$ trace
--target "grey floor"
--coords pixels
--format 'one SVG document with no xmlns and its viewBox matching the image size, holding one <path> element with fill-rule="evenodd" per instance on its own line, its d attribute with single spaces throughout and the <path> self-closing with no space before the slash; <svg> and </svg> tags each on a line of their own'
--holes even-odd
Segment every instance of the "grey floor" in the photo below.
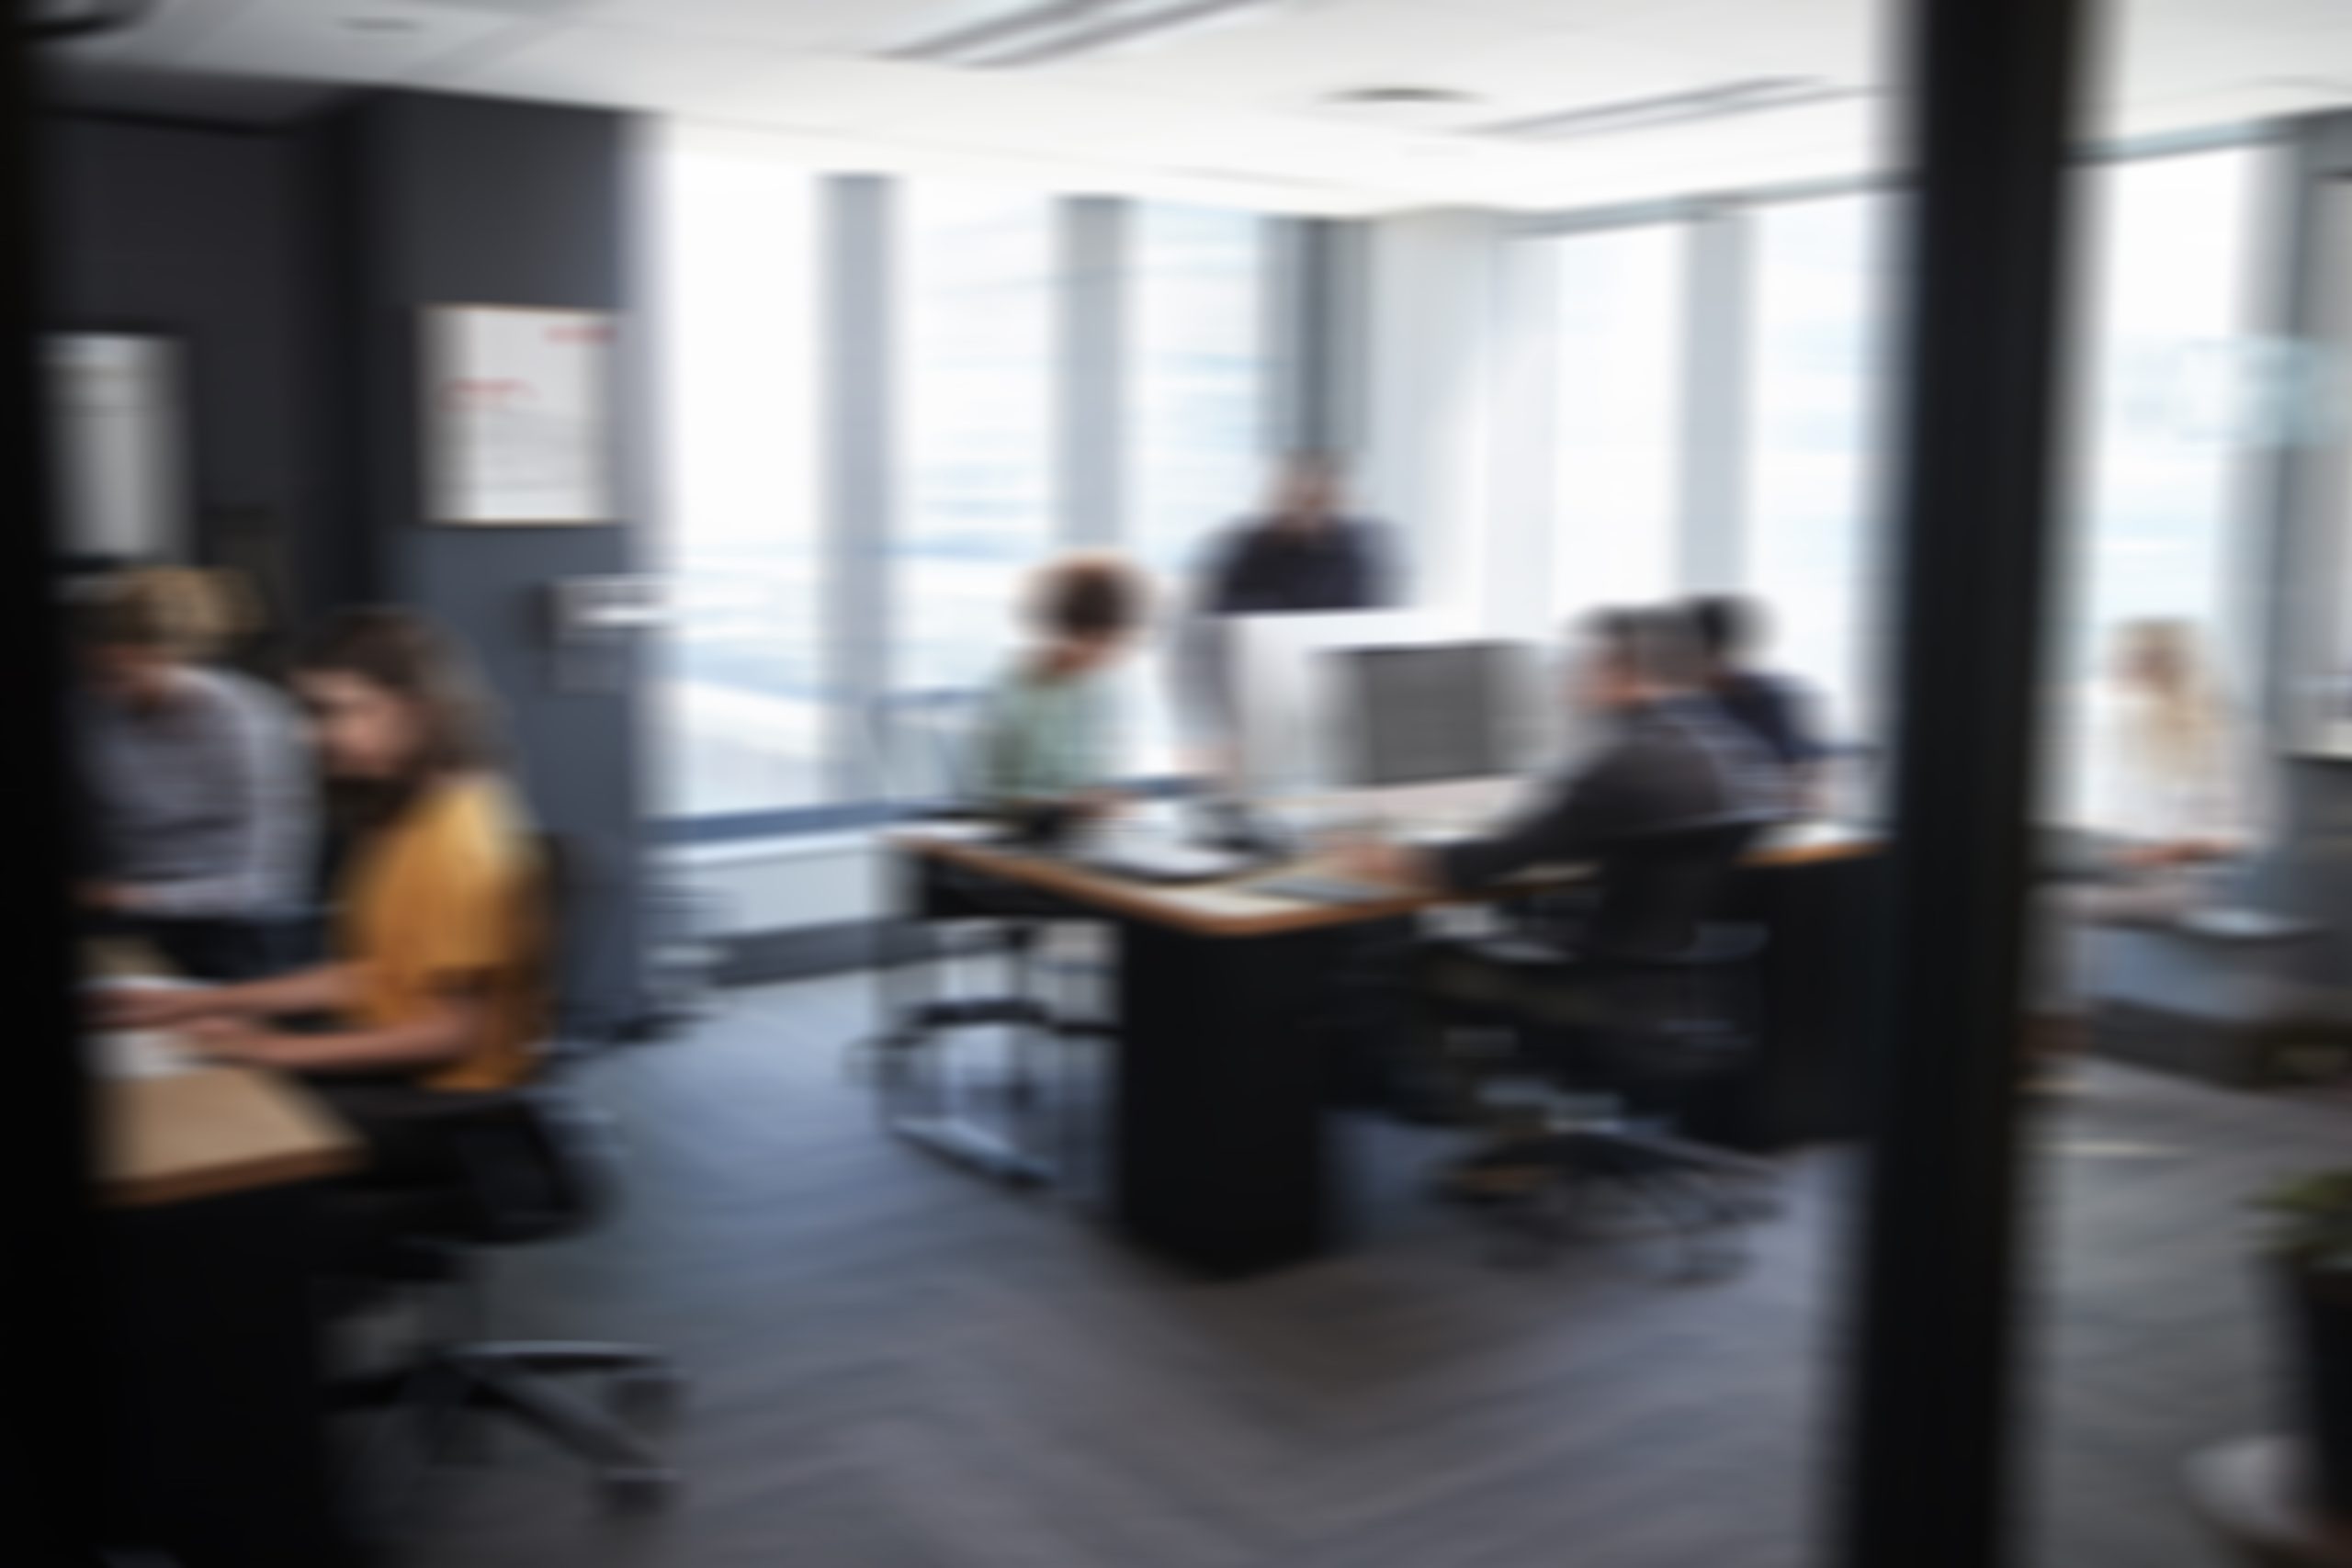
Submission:
<svg viewBox="0 0 2352 1568">
<path fill-rule="evenodd" d="M 1342 1255 L 1261 1281 L 1211 1286 L 1170 1276 L 1108 1240 L 1081 1207 L 988 1188 L 884 1136 L 840 1048 L 869 1021 L 865 983 L 844 978 L 738 994 L 694 1035 L 607 1058 L 584 1085 L 626 1127 L 628 1206 L 597 1235 L 501 1259 L 495 1291 L 504 1332 L 644 1339 L 671 1348 L 699 1385 L 671 1446 L 689 1486 L 668 1514 L 617 1521 L 601 1509 L 579 1468 L 523 1435 L 503 1436 L 484 1462 L 428 1472 L 398 1506 L 402 1568 L 561 1564 L 568 1568 L 1501 1568 L 1568 1562 L 1609 1568 L 1814 1562 L 1835 1420 L 1849 1161 L 1828 1151 L 1790 1161 L 1791 1208 L 1758 1235 L 1757 1264 L 1740 1279 L 1698 1287 L 1664 1282 L 1655 1250 L 1633 1242 L 1587 1247 L 1544 1269 L 1498 1269 L 1479 1234 L 1416 1188 L 1445 1140 L 1369 1124 L 1347 1129 L 1358 1234 Z M 2030 1560 L 2039 1568 L 2188 1568 L 2222 1562 L 2177 1500 L 2177 1463 L 2200 1443 L 2270 1423 L 2267 1324 L 2248 1264 L 2243 1195 L 2274 1174 L 2343 1156 L 2352 1105 L 2222 1093 L 2113 1066 L 2038 1129 Z"/>
</svg>

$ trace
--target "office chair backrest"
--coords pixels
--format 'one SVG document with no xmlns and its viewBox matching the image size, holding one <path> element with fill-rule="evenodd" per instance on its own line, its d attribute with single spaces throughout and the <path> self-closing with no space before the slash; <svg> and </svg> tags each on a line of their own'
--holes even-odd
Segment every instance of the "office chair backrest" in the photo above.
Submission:
<svg viewBox="0 0 2352 1568">
<path fill-rule="evenodd" d="M 1694 953 L 1708 925 L 1722 913 L 1735 871 L 1767 823 L 1758 818 L 1699 823 L 1623 840 L 1600 856 L 1597 908 L 1580 946 L 1596 955 L 1645 959 L 1677 958 Z"/>
<path fill-rule="evenodd" d="M 870 755 L 885 801 L 901 817 L 952 816 L 974 809 L 978 793 L 978 748 L 984 705 L 983 694 L 976 690 L 939 689 L 888 694 L 876 700 L 868 713 Z"/>
<path fill-rule="evenodd" d="M 445 1134 L 462 1176 L 468 1201 L 467 1241 L 488 1245 L 512 1245 L 558 1237 L 587 1228 L 611 1208 L 615 1193 L 608 1156 L 597 1125 L 561 1081 L 543 1079 L 520 1089 L 493 1094 L 450 1096 L 470 1103 L 453 1108 Z"/>
<path fill-rule="evenodd" d="M 576 970 L 580 875 L 577 852 L 563 835 L 543 832 L 534 835 L 539 982 L 546 989 L 549 1030 L 533 1081 L 515 1090 L 479 1097 L 450 1132 L 473 1202 L 472 1239 L 494 1245 L 545 1239 L 583 1228 L 609 1208 L 614 1198 L 613 1160 L 599 1122 L 576 1097 L 565 1079 L 585 1053 L 578 1032 L 567 1027 L 566 994 Z"/>
</svg>

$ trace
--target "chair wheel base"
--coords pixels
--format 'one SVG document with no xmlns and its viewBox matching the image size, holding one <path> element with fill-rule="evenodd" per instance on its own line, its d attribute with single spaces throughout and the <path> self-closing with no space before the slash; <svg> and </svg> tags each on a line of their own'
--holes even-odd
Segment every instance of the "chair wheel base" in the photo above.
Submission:
<svg viewBox="0 0 2352 1568">
<path fill-rule="evenodd" d="M 666 1425 L 676 1420 L 687 1396 L 687 1382 L 683 1375 L 672 1370 L 657 1368 L 620 1374 L 614 1378 L 607 1390 L 608 1405 L 616 1416 L 633 1425 Z"/>
<path fill-rule="evenodd" d="M 658 1467 L 614 1466 L 600 1472 L 597 1488 L 607 1505 L 616 1509 L 649 1511 L 665 1506 L 673 1501 L 683 1484 L 676 1472 Z"/>
</svg>

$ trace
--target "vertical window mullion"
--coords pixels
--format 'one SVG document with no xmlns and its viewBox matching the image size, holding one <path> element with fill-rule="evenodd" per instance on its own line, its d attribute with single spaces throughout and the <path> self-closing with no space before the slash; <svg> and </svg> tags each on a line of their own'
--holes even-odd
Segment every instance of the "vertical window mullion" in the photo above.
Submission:
<svg viewBox="0 0 2352 1568">
<path fill-rule="evenodd" d="M 1706 213 L 1689 223 L 1681 410 L 1683 418 L 1674 581 L 1686 592 L 1730 592 L 1746 585 L 1744 553 L 1749 340 L 1752 299 L 1748 218 L 1739 208 L 1724 208 Z"/>
<path fill-rule="evenodd" d="M 825 508 L 830 591 L 823 595 L 826 688 L 831 694 L 831 759 L 837 795 L 851 802 L 877 798 L 881 793 L 869 720 L 876 700 L 888 688 L 891 601 L 888 578 L 891 542 L 898 531 L 896 398 L 898 192 L 881 176 L 848 175 L 827 181 L 820 316 L 826 334 L 819 421 L 827 477 Z"/>
</svg>

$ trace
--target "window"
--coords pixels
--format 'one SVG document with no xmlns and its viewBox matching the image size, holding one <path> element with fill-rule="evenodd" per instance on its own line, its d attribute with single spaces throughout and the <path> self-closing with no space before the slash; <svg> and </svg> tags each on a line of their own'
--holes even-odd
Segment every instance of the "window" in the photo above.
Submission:
<svg viewBox="0 0 2352 1568">
<path fill-rule="evenodd" d="M 1680 226 L 1659 225 L 1577 235 L 1547 242 L 1555 253 L 1553 289 L 1557 353 L 1553 374 L 1553 595 L 1555 614 L 1566 618 L 1608 604 L 1657 601 L 1677 589 L 1677 520 L 1681 440 L 1686 233 Z"/>
<path fill-rule="evenodd" d="M 900 523 L 892 540 L 891 682 L 901 690 L 964 688 L 989 678 L 1017 637 L 1020 581 L 1051 550 L 1055 538 L 1052 432 L 1056 269 L 1052 202 L 1043 194 L 924 182 L 906 186 L 899 243 L 903 323 L 899 384 L 904 462 Z"/>
<path fill-rule="evenodd" d="M 2054 670 L 2060 687 L 2052 715 L 2064 732 L 2050 754 L 2067 808 L 2080 817 L 2098 788 L 2086 741 L 2116 629 L 2124 621 L 2145 616 L 2184 617 L 2200 631 L 2201 649 L 2244 715 L 2251 695 L 2237 660 L 2225 593 L 2239 564 L 2227 553 L 2235 514 L 2236 442 L 2212 405 L 2216 369 L 2225 368 L 2245 329 L 2255 150 L 2235 149 L 2102 165 L 2086 173 L 2091 242 L 2077 306 L 2085 341 L 2077 374 L 2080 406 L 2065 572 L 2068 614 L 2055 630 Z"/>
<path fill-rule="evenodd" d="M 793 808 L 820 801 L 826 790 L 824 681 L 819 614 L 820 539 L 815 502 L 813 183 L 805 172 L 673 129 L 657 168 L 654 258 L 659 278 L 667 529 L 656 547 L 686 596 L 687 613 L 657 649 L 652 720 L 665 729 L 650 786 L 662 817 L 704 818 Z"/>
<path fill-rule="evenodd" d="M 1158 632 L 1130 677 L 1136 723 L 1129 764 L 1143 774 L 1163 773 L 1175 766 L 1167 642 L 1210 536 L 1257 504 L 1266 479 L 1263 330 L 1264 221 L 1251 213 L 1149 203 L 1136 209 L 1132 233 L 1127 516 L 1130 549 L 1159 583 Z"/>
<path fill-rule="evenodd" d="M 1893 388 L 1882 359 L 1890 282 L 1879 249 L 1883 198 L 1856 196 L 1763 207 L 1753 219 L 1753 324 L 1744 564 L 1747 590 L 1766 605 L 1770 623 L 1770 661 L 1802 679 L 1824 705 L 1820 719 L 1827 735 L 1844 739 L 1871 733 L 1879 640 L 1871 616 L 1884 601 L 1871 590 L 1882 532 L 1877 526 L 1883 403 Z"/>
</svg>

